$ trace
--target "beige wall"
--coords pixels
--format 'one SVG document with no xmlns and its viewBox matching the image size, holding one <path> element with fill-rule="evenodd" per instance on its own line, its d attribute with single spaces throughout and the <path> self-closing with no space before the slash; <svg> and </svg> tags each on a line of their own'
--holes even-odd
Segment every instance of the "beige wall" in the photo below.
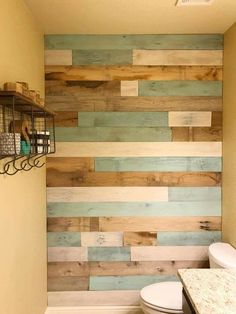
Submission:
<svg viewBox="0 0 236 314">
<path fill-rule="evenodd" d="M 46 307 L 46 236 L 45 181 L 45 168 L 40 169 L 34 169 L 29 172 L 19 173 L 12 177 L 0 175 L 0 246 L 1 250 L 0 267 L 0 305 L 2 314 L 43 314 Z M 43 35 L 38 28 L 29 11 L 22 0 L 1 1 L 0 18 L 0 86 L 3 82 L 20 80 L 29 82 L 31 88 L 44 92 L 43 65 Z"/>
<path fill-rule="evenodd" d="M 223 217 L 223 240 L 230 243 L 236 247 L 236 58 L 235 60 L 236 52 L 236 23 L 225 34 L 224 70 L 224 97 L 223 140 Z"/>
</svg>

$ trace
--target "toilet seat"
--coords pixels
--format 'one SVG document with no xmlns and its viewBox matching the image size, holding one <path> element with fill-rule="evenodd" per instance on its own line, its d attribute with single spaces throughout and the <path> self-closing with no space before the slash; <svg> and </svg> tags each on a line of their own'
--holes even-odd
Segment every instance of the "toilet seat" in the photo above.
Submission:
<svg viewBox="0 0 236 314">
<path fill-rule="evenodd" d="M 141 303 L 147 307 L 163 313 L 169 313 L 178 314 L 183 313 L 182 308 L 182 284 L 179 282 L 162 282 L 160 283 L 153 284 L 143 288 L 140 293 Z"/>
</svg>

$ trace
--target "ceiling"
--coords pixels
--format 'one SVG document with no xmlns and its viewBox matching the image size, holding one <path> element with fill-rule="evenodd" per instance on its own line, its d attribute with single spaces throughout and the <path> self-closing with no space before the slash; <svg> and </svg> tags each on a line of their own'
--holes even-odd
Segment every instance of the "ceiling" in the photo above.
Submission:
<svg viewBox="0 0 236 314">
<path fill-rule="evenodd" d="M 224 33 L 230 26 L 236 22 L 236 0 L 214 0 L 213 6 L 175 7 L 176 0 L 25 0 L 25 1 L 41 25 L 42 28 L 46 34 L 151 34 L 184 33 Z"/>
</svg>

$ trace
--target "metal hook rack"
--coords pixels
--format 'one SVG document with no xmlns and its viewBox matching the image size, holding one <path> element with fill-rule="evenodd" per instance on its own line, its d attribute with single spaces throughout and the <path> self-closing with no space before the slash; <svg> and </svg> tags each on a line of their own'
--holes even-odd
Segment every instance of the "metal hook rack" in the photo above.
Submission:
<svg viewBox="0 0 236 314">
<path fill-rule="evenodd" d="M 40 168 L 44 166 L 45 162 L 41 162 L 43 157 L 47 156 L 49 154 L 55 153 L 56 149 L 55 140 L 55 128 L 54 113 L 46 108 L 36 103 L 31 99 L 17 92 L 4 91 L 0 91 L 0 170 L 0 174 L 13 175 L 21 171 L 29 171 L 33 168 Z"/>
</svg>

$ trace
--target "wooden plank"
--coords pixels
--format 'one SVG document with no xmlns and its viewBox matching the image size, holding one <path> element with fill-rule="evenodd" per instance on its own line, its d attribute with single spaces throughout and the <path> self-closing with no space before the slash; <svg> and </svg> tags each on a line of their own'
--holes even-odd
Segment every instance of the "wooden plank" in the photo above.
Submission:
<svg viewBox="0 0 236 314">
<path fill-rule="evenodd" d="M 90 276 L 90 278 L 89 289 L 93 291 L 102 290 L 102 291 L 107 290 L 130 290 L 141 289 L 146 286 L 152 284 L 159 282 L 168 281 L 177 281 L 179 277 L 175 276 L 155 275 L 141 275 L 137 276 Z"/>
<path fill-rule="evenodd" d="M 81 97 L 67 96 L 50 96 L 46 95 L 46 104 L 49 109 L 56 111 L 61 111 L 98 112 L 104 111 L 121 112 L 139 112 L 176 111 L 222 111 L 222 97 L 207 97 L 202 96 L 198 97 L 181 96 L 177 97 L 172 96 L 152 97 L 105 97 L 85 96 Z"/>
<path fill-rule="evenodd" d="M 78 112 L 76 111 L 57 111 L 55 117 L 55 126 L 58 127 L 73 127 L 78 126 Z M 49 126 L 51 127 L 52 125 L 50 122 Z"/>
<path fill-rule="evenodd" d="M 53 218 L 48 218 L 48 232 L 66 232 L 71 231 L 73 232 L 90 231 L 90 218 L 84 217 L 57 217 L 59 218 L 51 217 Z"/>
<path fill-rule="evenodd" d="M 182 50 L 187 49 L 210 49 L 214 50 L 223 48 L 223 35 L 217 35 L 213 34 L 207 35 L 203 34 L 199 35 L 138 35 L 79 35 L 76 34 L 72 35 L 56 35 L 45 35 L 45 49 L 84 49 L 88 50 L 93 49 L 164 49 L 178 49 Z"/>
<path fill-rule="evenodd" d="M 173 157 L 222 157 L 222 142 L 166 142 L 163 143 L 159 142 L 122 142 L 124 143 L 114 142 L 59 142 L 57 145 L 57 150 L 53 157 Z"/>
<path fill-rule="evenodd" d="M 72 65 L 72 50 L 45 50 L 45 63 L 46 67 L 48 64 L 49 66 L 56 65 Z"/>
<path fill-rule="evenodd" d="M 222 82 L 204 81 L 146 81 L 142 80 L 144 81 L 139 81 L 139 96 L 218 96 L 222 96 Z"/>
<path fill-rule="evenodd" d="M 215 127 L 222 127 L 223 121 L 223 116 L 222 112 L 218 111 L 214 112 L 212 112 L 212 126 Z"/>
<path fill-rule="evenodd" d="M 157 233 L 155 232 L 125 232 L 124 235 L 124 246 L 139 246 L 139 245 L 143 246 L 147 245 L 149 246 L 153 245 L 157 245 Z"/>
<path fill-rule="evenodd" d="M 170 261 L 190 260 L 199 261 L 204 260 L 208 260 L 208 246 L 156 246 L 144 247 L 131 247 L 131 261 L 151 261 L 156 260 L 161 261 L 172 260 Z"/>
<path fill-rule="evenodd" d="M 93 49 L 91 50 L 73 50 L 73 65 L 127 65 L 132 64 L 132 50 L 114 49 Z"/>
<path fill-rule="evenodd" d="M 119 247 L 123 246 L 123 234 L 120 232 L 85 232 L 81 233 L 81 246 L 90 247 Z"/>
<path fill-rule="evenodd" d="M 51 277 L 70 277 L 70 276 L 74 277 L 83 276 L 81 277 L 89 276 L 90 272 L 90 267 L 88 262 L 81 262 L 75 261 L 77 262 L 49 262 L 47 266 L 47 270 L 48 278 Z"/>
<path fill-rule="evenodd" d="M 172 127 L 172 141 L 183 142 L 189 141 L 193 141 L 197 142 L 198 141 L 202 142 L 206 141 L 211 142 L 217 142 L 222 141 L 222 127 L 196 127 L 189 129 L 191 128 L 185 127 Z"/>
<path fill-rule="evenodd" d="M 216 242 L 221 242 L 221 232 L 219 231 L 208 231 L 204 232 L 158 232 L 157 237 L 158 245 L 168 245 L 172 246 L 174 245 L 179 246 L 184 245 L 182 246 L 195 245 L 204 245 L 208 246 L 213 243 Z"/>
<path fill-rule="evenodd" d="M 76 232 L 48 232 L 47 237 L 48 248 L 49 247 L 76 247 L 81 246 L 81 237 L 80 233 Z"/>
<path fill-rule="evenodd" d="M 169 187 L 178 186 L 186 187 L 217 186 L 221 186 L 221 173 L 211 172 L 171 172 L 122 172 L 79 172 L 75 171 L 69 172 L 62 172 L 55 169 L 51 170 L 47 170 L 47 186 L 50 187 L 105 187 L 124 186 L 122 187 L 135 186 L 165 186 Z"/>
<path fill-rule="evenodd" d="M 110 202 L 134 201 L 138 202 L 153 201 L 168 201 L 168 188 L 164 187 L 87 187 L 75 187 L 71 188 L 65 187 L 60 187 L 56 188 L 47 188 L 47 198 L 48 202 Z M 75 221 L 76 225 L 76 228 L 81 225 L 81 221 L 78 218 L 78 221 Z M 70 228 L 74 228 L 73 227 L 69 221 L 68 221 Z M 82 231 L 90 231 L 88 230 L 79 230 Z M 87 228 L 87 220 L 85 228 Z"/>
<path fill-rule="evenodd" d="M 88 290 L 89 286 L 89 277 L 84 277 L 78 276 L 80 277 L 49 277 L 47 282 L 48 284 L 48 291 L 81 291 Z"/>
<path fill-rule="evenodd" d="M 74 261 L 78 262 L 83 261 L 88 261 L 88 253 L 87 248 L 83 247 L 69 247 L 71 248 L 65 247 L 49 247 L 48 250 L 48 262 L 67 262 Z"/>
<path fill-rule="evenodd" d="M 79 126 L 82 127 L 143 127 L 168 127 L 168 112 L 137 112 L 139 113 L 131 112 L 81 112 L 79 115 L 80 120 L 79 121 Z"/>
<path fill-rule="evenodd" d="M 130 261 L 130 248 L 128 247 L 89 247 L 88 250 L 88 260 L 91 261 Z"/>
<path fill-rule="evenodd" d="M 48 306 L 90 306 L 114 306 L 112 305 L 132 306 L 139 305 L 140 291 L 138 290 L 115 291 L 109 290 L 111 291 L 87 291 L 53 292 L 48 292 Z"/>
<path fill-rule="evenodd" d="M 168 114 L 169 126 L 174 127 L 189 127 L 187 126 L 196 127 L 210 127 L 211 125 L 212 113 L 210 112 L 189 112 L 191 111 L 185 112 L 181 112 L 177 111 L 179 112 L 169 112 Z"/>
<path fill-rule="evenodd" d="M 47 203 L 48 211 L 48 217 L 89 217 L 93 216 L 102 217 L 108 216 L 109 217 L 136 217 L 143 216 L 150 217 L 154 216 L 158 217 L 181 216 L 221 216 L 221 201 L 199 201 L 189 202 L 191 201 L 175 202 L 121 202 L 117 203 L 113 202 L 104 202 L 96 203 L 98 202 L 76 203 Z"/>
<path fill-rule="evenodd" d="M 222 81 L 223 77 L 222 66 L 196 66 L 192 67 L 180 66 L 116 66 L 84 66 L 77 66 L 46 66 L 45 71 L 45 76 L 47 83 L 51 80 L 72 81 L 115 81 L 113 80 L 121 81 L 144 80 L 169 81 L 175 80 L 212 81 Z"/>
<path fill-rule="evenodd" d="M 108 127 L 104 128 L 102 127 L 80 128 L 76 127 L 72 128 L 71 127 L 61 128 L 60 127 L 56 129 L 57 142 L 137 142 L 166 142 L 171 141 L 171 129 L 167 127 L 147 128 L 119 127 Z"/>
<path fill-rule="evenodd" d="M 121 81 L 121 96 L 138 96 L 138 81 Z"/>
<path fill-rule="evenodd" d="M 69 158 L 71 157 L 66 158 L 62 157 L 63 158 L 58 157 L 56 158 L 52 157 L 47 159 L 47 171 L 49 171 L 55 169 L 60 172 L 83 171 L 94 171 L 94 159 L 92 158 Z"/>
<path fill-rule="evenodd" d="M 165 65 L 170 66 L 175 65 L 198 66 L 196 65 L 203 66 L 217 65 L 219 66 L 223 64 L 223 50 L 133 50 L 133 65 Z"/>
<path fill-rule="evenodd" d="M 100 231 L 99 230 L 99 218 L 97 217 L 91 217 L 90 220 L 90 232 Z"/>
<path fill-rule="evenodd" d="M 99 225 L 100 231 L 110 231 L 117 232 L 115 231 L 132 232 L 143 232 L 147 231 L 151 232 L 168 231 L 200 231 L 202 230 L 217 231 L 221 230 L 221 217 L 209 217 L 211 216 L 203 217 L 164 217 L 148 217 L 99 217 Z"/>
<path fill-rule="evenodd" d="M 221 200 L 221 188 L 219 187 L 197 187 L 199 188 L 193 187 L 195 188 L 187 187 L 171 187 L 168 189 L 169 201 L 214 201 Z"/>
<path fill-rule="evenodd" d="M 109 172 L 109 171 L 113 172 L 117 171 L 122 172 L 130 172 L 145 171 L 143 172 L 154 171 L 162 172 L 175 171 L 173 172 L 182 171 L 191 172 L 195 171 L 204 172 L 221 172 L 221 158 L 217 157 L 127 157 L 107 158 L 95 158 L 95 171 Z"/>
</svg>

